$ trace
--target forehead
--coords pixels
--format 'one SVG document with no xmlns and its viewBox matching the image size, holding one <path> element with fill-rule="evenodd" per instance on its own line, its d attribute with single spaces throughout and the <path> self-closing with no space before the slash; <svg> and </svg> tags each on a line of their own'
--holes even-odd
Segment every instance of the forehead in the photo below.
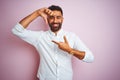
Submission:
<svg viewBox="0 0 120 80">
<path fill-rule="evenodd" d="M 62 16 L 61 12 L 56 10 L 53 11 L 54 15 L 55 16 Z"/>
</svg>

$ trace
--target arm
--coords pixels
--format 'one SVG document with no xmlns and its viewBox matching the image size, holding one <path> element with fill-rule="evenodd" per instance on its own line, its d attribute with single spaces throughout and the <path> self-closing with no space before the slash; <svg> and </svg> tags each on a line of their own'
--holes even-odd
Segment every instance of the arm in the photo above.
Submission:
<svg viewBox="0 0 120 80">
<path fill-rule="evenodd" d="M 84 59 L 85 55 L 85 51 L 81 51 L 77 50 L 71 48 L 71 49 L 68 53 L 73 55 L 79 59 L 81 60 Z"/>
<path fill-rule="evenodd" d="M 67 40 L 65 36 L 64 37 L 64 42 L 61 42 L 51 41 L 58 45 L 59 48 L 67 52 L 68 52 L 68 53 L 73 55 L 79 59 L 84 61 L 87 62 L 93 62 L 94 58 L 91 52 L 86 50 L 87 51 L 82 51 L 75 49 L 71 48 L 69 45 Z"/>
<path fill-rule="evenodd" d="M 35 11 L 31 14 L 22 19 L 19 23 L 25 28 L 27 28 L 29 24 L 39 16 L 43 17 L 43 18 L 47 24 L 47 15 L 53 15 L 53 12 L 50 10 L 46 8 L 43 8 Z"/>
<path fill-rule="evenodd" d="M 25 28 L 27 28 L 30 23 L 40 15 L 36 12 L 38 11 L 36 11 L 31 14 L 22 19 L 19 23 Z"/>
<path fill-rule="evenodd" d="M 51 41 L 58 45 L 59 48 L 67 52 L 68 52 L 68 53 L 73 55 L 81 60 L 84 58 L 85 54 L 85 52 L 83 51 L 76 50 L 71 48 L 69 45 L 67 40 L 65 36 L 64 37 L 64 42 L 61 42 Z"/>
<path fill-rule="evenodd" d="M 35 44 L 38 37 L 40 37 L 39 33 L 40 35 L 42 33 L 42 31 L 36 32 L 38 31 L 33 31 L 25 29 L 26 28 L 27 28 L 29 24 L 39 16 L 43 17 L 43 18 L 47 23 L 47 15 L 51 15 L 54 13 L 52 11 L 46 8 L 42 8 L 42 9 L 37 10 L 32 13 L 31 14 L 27 16 L 23 19 L 16 25 L 15 26 L 12 30 L 12 33 L 17 36 L 21 38 L 23 40 L 33 45 L 34 44 Z"/>
</svg>

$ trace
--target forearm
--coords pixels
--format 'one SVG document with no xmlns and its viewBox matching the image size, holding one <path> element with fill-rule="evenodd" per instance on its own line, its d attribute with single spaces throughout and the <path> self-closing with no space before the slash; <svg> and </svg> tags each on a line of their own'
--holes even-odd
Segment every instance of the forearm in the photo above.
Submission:
<svg viewBox="0 0 120 80">
<path fill-rule="evenodd" d="M 85 51 L 81 51 L 73 49 L 72 49 L 68 52 L 71 54 L 81 60 L 85 57 Z"/>
<path fill-rule="evenodd" d="M 94 61 L 94 57 L 91 51 L 81 51 L 70 48 L 69 47 L 66 51 L 70 54 L 78 58 L 79 59 L 85 61 L 83 62 L 88 62 L 89 63 Z"/>
<path fill-rule="evenodd" d="M 68 52 L 68 53 L 73 55 L 79 59 L 82 60 L 84 58 L 85 54 L 85 52 L 83 51 L 81 51 L 73 49 L 70 47 L 66 38 L 66 36 L 64 36 L 64 42 L 57 42 L 53 40 L 52 42 L 53 42 L 58 45 L 58 47 L 64 51 Z"/>
<path fill-rule="evenodd" d="M 40 15 L 36 12 L 38 11 L 36 11 L 34 12 L 21 20 L 19 23 L 25 28 L 27 28 L 28 25 L 35 19 Z"/>
</svg>

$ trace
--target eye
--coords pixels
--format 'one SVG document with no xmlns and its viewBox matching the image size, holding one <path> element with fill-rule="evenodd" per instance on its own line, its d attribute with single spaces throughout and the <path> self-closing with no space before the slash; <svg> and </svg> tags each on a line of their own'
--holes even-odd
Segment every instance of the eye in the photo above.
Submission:
<svg viewBox="0 0 120 80">
<path fill-rule="evenodd" d="M 57 19 L 62 19 L 62 16 L 57 16 Z"/>
<path fill-rule="evenodd" d="M 49 19 L 54 19 L 54 16 L 49 16 Z"/>
</svg>

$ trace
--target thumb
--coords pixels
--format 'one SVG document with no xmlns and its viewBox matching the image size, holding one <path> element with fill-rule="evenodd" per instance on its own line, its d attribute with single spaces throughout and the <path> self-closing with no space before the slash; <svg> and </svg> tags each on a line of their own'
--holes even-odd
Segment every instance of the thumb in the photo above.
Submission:
<svg viewBox="0 0 120 80">
<path fill-rule="evenodd" d="M 68 42 L 66 36 L 64 36 L 64 42 L 68 44 Z"/>
<path fill-rule="evenodd" d="M 45 20 L 46 24 L 48 24 L 48 22 L 47 18 L 43 19 Z"/>
<path fill-rule="evenodd" d="M 46 24 L 48 24 L 47 16 L 43 16 L 43 18 Z"/>
<path fill-rule="evenodd" d="M 46 24 L 48 24 L 47 15 L 43 13 L 41 13 L 41 16 L 44 20 Z"/>
</svg>

